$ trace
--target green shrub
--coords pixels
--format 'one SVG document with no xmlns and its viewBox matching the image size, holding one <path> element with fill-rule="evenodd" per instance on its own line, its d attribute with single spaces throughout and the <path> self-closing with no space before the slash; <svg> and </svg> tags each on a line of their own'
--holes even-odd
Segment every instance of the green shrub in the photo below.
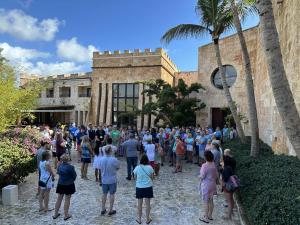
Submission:
<svg viewBox="0 0 300 225">
<path fill-rule="evenodd" d="M 283 155 L 274 155 L 271 148 L 267 145 L 263 143 L 261 145 L 261 153 L 259 159 L 254 159 L 250 157 L 250 144 L 242 144 L 237 140 L 225 144 L 224 148 L 229 148 L 232 150 L 237 162 L 237 174 L 241 179 L 245 186 L 240 191 L 243 205 L 250 220 L 253 225 L 300 225 L 300 161 L 296 157 Z"/>
<path fill-rule="evenodd" d="M 27 149 L 23 149 L 22 146 L 17 145 L 13 143 L 7 139 L 3 139 L 5 140 L 0 141 L 0 188 L 8 184 L 15 184 L 23 180 L 27 175 L 35 170 L 36 166 L 35 159 L 33 155 L 29 153 Z"/>
</svg>

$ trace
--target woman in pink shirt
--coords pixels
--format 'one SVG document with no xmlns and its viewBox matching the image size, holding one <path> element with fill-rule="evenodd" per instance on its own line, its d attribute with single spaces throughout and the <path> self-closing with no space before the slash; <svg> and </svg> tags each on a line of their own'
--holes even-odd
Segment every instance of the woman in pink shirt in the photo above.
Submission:
<svg viewBox="0 0 300 225">
<path fill-rule="evenodd" d="M 206 163 L 202 164 L 202 166 L 200 170 L 200 191 L 202 198 L 204 202 L 204 209 L 205 213 L 204 216 L 199 218 L 200 221 L 207 223 L 209 223 L 209 220 L 212 220 L 212 215 L 214 206 L 213 201 L 213 196 L 215 192 L 216 194 L 216 182 L 218 174 L 217 171 L 214 161 L 214 156 L 211 151 L 205 151 L 204 155 L 205 157 Z"/>
</svg>

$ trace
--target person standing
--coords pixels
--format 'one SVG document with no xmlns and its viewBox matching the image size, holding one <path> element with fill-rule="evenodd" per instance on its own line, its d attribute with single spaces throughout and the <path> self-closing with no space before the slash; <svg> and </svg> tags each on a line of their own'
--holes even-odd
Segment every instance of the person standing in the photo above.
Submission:
<svg viewBox="0 0 300 225">
<path fill-rule="evenodd" d="M 233 214 L 233 210 L 234 204 L 233 195 L 234 191 L 227 190 L 225 186 L 226 182 L 227 182 L 231 179 L 229 178 L 235 174 L 236 165 L 236 161 L 233 157 L 230 149 L 226 149 L 224 152 L 223 162 L 222 179 L 222 190 L 224 191 L 227 203 L 228 203 L 228 210 L 227 214 L 223 219 L 227 220 L 231 220 Z"/>
<path fill-rule="evenodd" d="M 114 203 L 116 190 L 117 190 L 117 171 L 119 170 L 120 166 L 118 159 L 112 156 L 112 148 L 108 145 L 105 149 L 105 156 L 100 159 L 99 166 L 101 172 L 102 178 L 102 189 L 103 193 L 102 198 L 102 208 L 101 215 L 105 215 L 106 213 L 106 203 L 108 192 L 110 195 L 110 206 L 108 214 L 110 216 L 116 214 L 116 210 L 113 210 Z"/>
<path fill-rule="evenodd" d="M 42 212 L 40 211 L 48 212 L 48 206 L 49 202 L 50 192 L 53 187 L 53 183 L 54 181 L 55 175 L 51 166 L 50 159 L 51 159 L 51 155 L 48 151 L 44 151 L 42 154 L 42 158 L 39 164 L 40 175 L 39 182 L 40 191 L 39 198 L 39 207 L 40 205 L 39 211 Z"/>
<path fill-rule="evenodd" d="M 176 145 L 175 149 L 176 155 L 176 167 L 174 173 L 181 172 L 182 172 L 182 160 L 184 160 L 185 154 L 185 147 L 183 142 L 182 141 L 180 136 L 177 136 L 176 139 Z"/>
<path fill-rule="evenodd" d="M 86 179 L 88 179 L 87 175 L 89 163 L 91 163 L 91 159 L 93 155 L 92 147 L 91 146 L 89 141 L 89 137 L 88 135 L 84 135 L 81 144 L 81 160 L 82 164 L 81 169 L 81 178 L 88 180 Z"/>
<path fill-rule="evenodd" d="M 216 167 L 214 163 L 214 155 L 209 151 L 205 151 L 204 155 L 205 157 L 206 163 L 202 164 L 200 171 L 200 177 L 199 175 L 200 181 L 200 191 L 204 205 L 204 216 L 200 217 L 199 220 L 206 223 L 209 223 L 209 220 L 213 220 L 212 216 L 214 205 L 213 200 L 213 196 L 216 192 L 216 180 L 218 176 L 218 173 Z"/>
<path fill-rule="evenodd" d="M 187 138 L 184 139 L 186 140 L 184 140 L 186 144 L 187 156 L 187 163 L 193 163 L 193 157 L 194 141 L 194 137 L 193 139 L 192 134 L 193 133 L 189 132 Z"/>
<path fill-rule="evenodd" d="M 41 175 L 39 167 L 40 163 L 42 160 L 42 156 L 43 154 L 46 150 L 46 142 L 42 141 L 41 140 L 40 145 L 41 145 L 39 149 L 37 150 L 36 154 L 35 158 L 36 157 L 37 164 L 38 174 L 38 178 L 40 181 L 40 175 Z M 37 197 L 40 193 L 40 187 L 38 184 L 38 188 Z"/>
<path fill-rule="evenodd" d="M 78 158 L 78 160 L 79 164 L 81 160 L 80 161 L 81 157 L 81 144 L 83 136 L 87 135 L 86 129 L 84 125 L 81 125 L 80 130 L 77 134 L 76 137 L 77 146 Z"/>
<path fill-rule="evenodd" d="M 110 133 L 110 136 L 112 140 L 112 145 L 114 145 L 119 150 L 120 143 L 121 137 L 121 132 L 118 130 L 116 124 L 115 126 L 114 124 L 113 129 Z"/>
<path fill-rule="evenodd" d="M 154 170 L 155 168 L 155 144 L 152 143 L 152 139 L 148 139 L 147 142 L 147 143 L 144 147 L 144 149 L 149 161 L 150 166 L 151 165 Z"/>
<path fill-rule="evenodd" d="M 57 200 L 55 206 L 55 212 L 53 218 L 54 219 L 58 218 L 60 216 L 59 209 L 60 209 L 63 198 L 65 197 L 64 206 L 64 219 L 65 221 L 71 218 L 72 217 L 69 213 L 70 202 L 72 194 L 74 194 L 76 190 L 75 187 L 74 181 L 76 180 L 77 175 L 73 166 L 69 164 L 70 158 L 67 154 L 62 154 L 61 159 L 62 163 L 58 166 L 57 173 L 59 176 L 56 192 L 58 195 Z"/>
<path fill-rule="evenodd" d="M 126 179 L 129 180 L 131 180 L 132 170 L 136 167 L 138 158 L 138 154 L 137 153 L 139 148 L 139 144 L 137 140 L 135 139 L 135 135 L 134 133 L 130 133 L 129 136 L 129 140 L 125 141 L 121 146 L 125 148 L 125 154 L 127 161 L 127 175 Z"/>
<path fill-rule="evenodd" d="M 153 199 L 153 184 L 154 172 L 153 168 L 149 165 L 149 160 L 146 154 L 141 157 L 140 164 L 133 171 L 135 179 L 136 179 L 136 197 L 138 200 L 137 218 L 136 221 L 139 225 L 140 224 L 142 223 L 141 219 L 142 215 L 142 211 L 143 199 L 145 199 L 146 207 L 146 214 L 147 224 L 150 224 L 152 220 L 150 216 L 150 201 L 152 197 Z"/>
</svg>

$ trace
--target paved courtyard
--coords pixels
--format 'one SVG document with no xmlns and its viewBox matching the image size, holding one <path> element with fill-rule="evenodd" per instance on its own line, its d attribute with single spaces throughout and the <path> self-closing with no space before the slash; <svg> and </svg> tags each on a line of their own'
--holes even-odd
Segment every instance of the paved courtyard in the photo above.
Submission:
<svg viewBox="0 0 300 225">
<path fill-rule="evenodd" d="M 70 224 L 79 225 L 88 224 L 92 225 L 96 224 L 107 225 L 128 225 L 135 224 L 136 212 L 135 185 L 134 181 L 128 181 L 125 179 L 126 175 L 126 162 L 122 158 L 121 163 L 121 168 L 118 175 L 118 188 L 116 198 L 115 207 L 117 214 L 111 217 L 100 215 L 101 207 L 100 209 L 101 190 L 99 186 L 95 181 L 92 167 L 89 168 L 89 181 L 80 179 L 80 164 L 74 162 L 78 176 L 76 183 L 77 192 L 72 196 L 70 211 L 73 217 L 68 221 L 64 221 L 62 216 L 55 220 L 52 219 L 53 211 L 48 213 L 38 213 L 38 200 L 36 196 L 36 192 L 37 174 L 31 174 L 24 183 L 19 186 L 19 203 L 12 207 L 4 207 L 0 204 L 0 225 L 18 225 L 33 224 L 37 225 L 42 224 Z M 154 192 L 155 198 L 151 201 L 152 210 L 151 212 L 153 220 L 152 225 L 187 225 L 206 224 L 199 221 L 199 215 L 202 214 L 202 204 L 198 192 L 198 178 L 199 168 L 197 165 L 184 165 L 184 173 L 172 174 L 172 169 L 168 166 L 162 167 L 160 175 L 154 182 Z M 225 221 L 220 218 L 224 215 L 226 208 L 223 207 L 224 199 L 224 195 L 220 194 L 215 197 L 215 208 L 213 216 L 214 221 L 209 224 L 218 225 L 239 225 L 236 209 L 235 212 L 235 217 L 233 221 Z M 54 188 L 51 192 L 49 208 L 54 208 L 56 197 Z M 145 211 L 143 211 L 143 224 L 146 224 Z"/>
</svg>

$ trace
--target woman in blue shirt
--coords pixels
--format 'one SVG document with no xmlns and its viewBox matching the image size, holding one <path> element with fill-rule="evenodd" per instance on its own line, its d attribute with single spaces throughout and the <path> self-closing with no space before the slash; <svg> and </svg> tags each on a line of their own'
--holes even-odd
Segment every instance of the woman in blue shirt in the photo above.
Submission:
<svg viewBox="0 0 300 225">
<path fill-rule="evenodd" d="M 145 199 L 146 205 L 146 210 L 147 224 L 150 224 L 152 220 L 150 217 L 150 199 L 153 198 L 153 183 L 152 181 L 154 177 L 154 172 L 153 168 L 149 165 L 149 160 L 147 156 L 148 155 L 143 155 L 140 161 L 140 165 L 135 168 L 133 172 L 134 173 L 134 177 L 136 180 L 136 197 L 138 200 L 138 217 L 135 221 L 139 224 L 141 224 L 142 211 L 143 199 Z"/>
<path fill-rule="evenodd" d="M 71 195 L 75 193 L 75 186 L 74 182 L 76 179 L 77 175 L 73 166 L 68 163 L 70 159 L 68 155 L 64 153 L 61 157 L 61 159 L 62 163 L 58 166 L 57 173 L 59 176 L 56 192 L 58 196 L 55 206 L 55 213 L 53 217 L 53 219 L 55 219 L 60 216 L 59 210 L 64 196 L 65 196 L 64 209 L 64 220 L 67 220 L 71 218 L 69 211 Z"/>
</svg>

